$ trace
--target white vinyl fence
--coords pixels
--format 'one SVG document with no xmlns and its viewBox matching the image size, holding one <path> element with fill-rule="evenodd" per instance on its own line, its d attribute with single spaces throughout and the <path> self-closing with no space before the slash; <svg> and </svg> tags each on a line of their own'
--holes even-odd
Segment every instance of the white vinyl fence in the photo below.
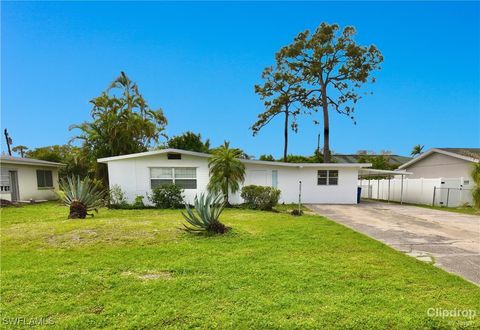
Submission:
<svg viewBox="0 0 480 330">
<path fill-rule="evenodd" d="M 472 199 L 471 194 L 473 186 L 471 179 L 467 178 L 429 178 L 411 179 L 405 178 L 403 181 L 403 202 L 407 203 L 420 204 L 454 207 L 466 204 L 472 204 Z M 383 179 L 359 180 L 359 187 L 362 187 L 361 198 L 396 201 L 400 203 L 402 187 L 402 181 L 399 177 L 392 179 Z"/>
</svg>

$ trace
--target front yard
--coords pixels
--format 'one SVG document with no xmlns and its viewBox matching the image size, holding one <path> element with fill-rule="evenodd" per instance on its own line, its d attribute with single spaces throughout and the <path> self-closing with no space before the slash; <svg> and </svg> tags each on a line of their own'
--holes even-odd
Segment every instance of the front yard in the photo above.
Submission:
<svg viewBox="0 0 480 330">
<path fill-rule="evenodd" d="M 473 311 L 480 314 L 480 288 L 460 278 L 398 252 L 382 244 L 319 216 L 308 215 L 297 217 L 282 213 L 227 209 L 222 216 L 222 221 L 234 229 L 226 235 L 214 237 L 193 236 L 178 229 L 183 222 L 179 211 L 143 210 L 103 210 L 91 220 L 66 220 L 67 208 L 54 203 L 1 209 L 1 305 L 3 325 L 19 322 L 36 322 L 49 327 L 83 329 L 106 327 L 117 328 L 352 328 L 480 328 L 479 316 L 441 316 L 442 311 Z"/>
</svg>

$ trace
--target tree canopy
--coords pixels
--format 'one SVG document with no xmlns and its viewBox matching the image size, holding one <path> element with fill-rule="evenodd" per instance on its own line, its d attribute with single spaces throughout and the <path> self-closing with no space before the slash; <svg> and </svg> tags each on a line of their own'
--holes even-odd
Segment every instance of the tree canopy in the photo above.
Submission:
<svg viewBox="0 0 480 330">
<path fill-rule="evenodd" d="M 89 156 L 87 150 L 77 147 L 69 145 L 55 145 L 51 146 L 41 147 L 25 152 L 25 156 L 29 158 L 62 163 L 66 166 L 59 169 L 59 174 L 60 178 L 73 177 L 79 176 L 83 178 L 87 176 L 93 176 L 94 172 L 94 165 L 96 160 Z"/>
<path fill-rule="evenodd" d="M 213 155 L 209 160 L 210 181 L 208 186 L 210 191 L 217 192 L 222 192 L 222 193 L 227 204 L 228 203 L 229 193 L 234 193 L 239 190 L 240 184 L 245 180 L 245 165 L 238 159 L 242 157 L 242 152 L 240 149 L 230 148 L 229 142 L 225 141 L 223 145 L 213 151 Z"/>
<path fill-rule="evenodd" d="M 158 143 L 168 122 L 161 109 L 153 110 L 139 91 L 137 84 L 131 81 L 124 72 L 119 75 L 101 95 L 91 100 L 92 107 L 91 114 L 91 121 L 76 125 L 72 125 L 69 129 L 77 129 L 81 132 L 71 140 L 79 139 L 83 141 L 83 148 L 87 149 L 90 155 L 95 159 L 105 157 L 121 155 L 146 151 L 152 144 Z M 106 182 L 107 178 L 105 169 L 97 168 L 97 175 Z"/>
<path fill-rule="evenodd" d="M 376 81 L 372 75 L 374 70 L 379 70 L 384 57 L 375 45 L 363 46 L 358 44 L 354 39 L 356 32 L 355 27 L 347 26 L 342 31 L 337 24 L 322 23 L 313 33 L 307 30 L 298 34 L 290 45 L 283 47 L 276 55 L 276 68 L 267 72 L 266 92 L 260 93 L 274 98 L 269 103 L 265 103 L 266 111 L 259 116 L 259 120 L 253 127 L 262 127 L 269 123 L 274 114 L 283 110 L 287 117 L 286 104 L 296 104 L 300 101 L 304 113 L 314 113 L 321 110 L 323 115 L 324 133 L 323 157 L 324 162 L 330 162 L 330 139 L 329 110 L 334 109 L 337 113 L 345 115 L 354 120 L 355 106 L 365 92 L 362 88 L 365 83 L 372 83 Z M 286 86 L 294 85 L 293 93 L 289 93 L 287 97 L 282 97 L 282 92 Z M 294 107 L 297 115 L 302 112 L 298 107 Z M 269 78 L 268 72 L 273 72 L 273 78 Z M 269 92 L 271 88 L 275 93 Z M 286 155 L 284 150 L 284 160 Z"/>
<path fill-rule="evenodd" d="M 283 59 L 277 55 L 276 66 L 268 67 L 262 72 L 263 85 L 255 85 L 255 91 L 263 102 L 266 110 L 258 115 L 257 120 L 251 127 L 254 137 L 264 127 L 279 115 L 283 115 L 284 119 L 283 130 L 284 147 L 283 154 L 283 160 L 286 161 L 288 152 L 288 143 L 289 129 L 296 133 L 298 129 L 297 117 L 302 113 L 302 102 L 306 92 L 302 85 L 302 77 L 297 73 L 290 70 Z"/>
<path fill-rule="evenodd" d="M 205 142 L 202 141 L 201 134 L 196 134 L 190 131 L 188 131 L 180 135 L 170 138 L 167 142 L 167 147 L 172 148 L 186 150 L 208 153 L 210 149 L 210 142 L 208 138 Z"/>
</svg>

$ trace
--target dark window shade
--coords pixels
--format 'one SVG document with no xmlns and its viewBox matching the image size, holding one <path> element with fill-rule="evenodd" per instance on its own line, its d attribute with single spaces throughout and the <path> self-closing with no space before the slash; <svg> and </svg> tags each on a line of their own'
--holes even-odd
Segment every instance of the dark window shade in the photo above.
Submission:
<svg viewBox="0 0 480 330">
<path fill-rule="evenodd" d="M 151 179 L 151 187 L 152 189 L 158 186 L 167 185 L 167 184 L 171 184 L 173 183 L 173 179 Z"/>
<path fill-rule="evenodd" d="M 181 154 L 173 153 L 168 153 L 167 155 L 167 159 L 171 159 L 172 160 L 176 159 L 177 160 L 181 159 Z"/>
<path fill-rule="evenodd" d="M 36 171 L 37 175 L 37 187 L 42 188 L 49 188 L 53 187 L 53 180 L 52 171 L 46 170 L 38 170 Z"/>
<path fill-rule="evenodd" d="M 175 184 L 180 187 L 184 189 L 196 189 L 197 187 L 197 180 L 195 179 L 175 179 Z"/>
<path fill-rule="evenodd" d="M 317 184 L 320 185 L 326 185 L 327 183 L 327 178 L 318 178 L 318 180 Z"/>
</svg>

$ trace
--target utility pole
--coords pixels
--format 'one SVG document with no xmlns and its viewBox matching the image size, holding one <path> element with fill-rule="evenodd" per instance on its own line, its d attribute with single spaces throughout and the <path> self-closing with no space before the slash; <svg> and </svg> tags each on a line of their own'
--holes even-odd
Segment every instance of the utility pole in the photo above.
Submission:
<svg viewBox="0 0 480 330">
<path fill-rule="evenodd" d="M 317 153 L 320 154 L 320 134 L 318 134 L 317 139 Z"/>
<path fill-rule="evenodd" d="M 7 129 L 5 127 L 4 132 L 4 134 L 5 136 L 8 149 L 8 152 L 10 156 L 12 156 L 11 149 L 10 145 L 12 144 L 12 140 L 8 133 Z"/>
</svg>

